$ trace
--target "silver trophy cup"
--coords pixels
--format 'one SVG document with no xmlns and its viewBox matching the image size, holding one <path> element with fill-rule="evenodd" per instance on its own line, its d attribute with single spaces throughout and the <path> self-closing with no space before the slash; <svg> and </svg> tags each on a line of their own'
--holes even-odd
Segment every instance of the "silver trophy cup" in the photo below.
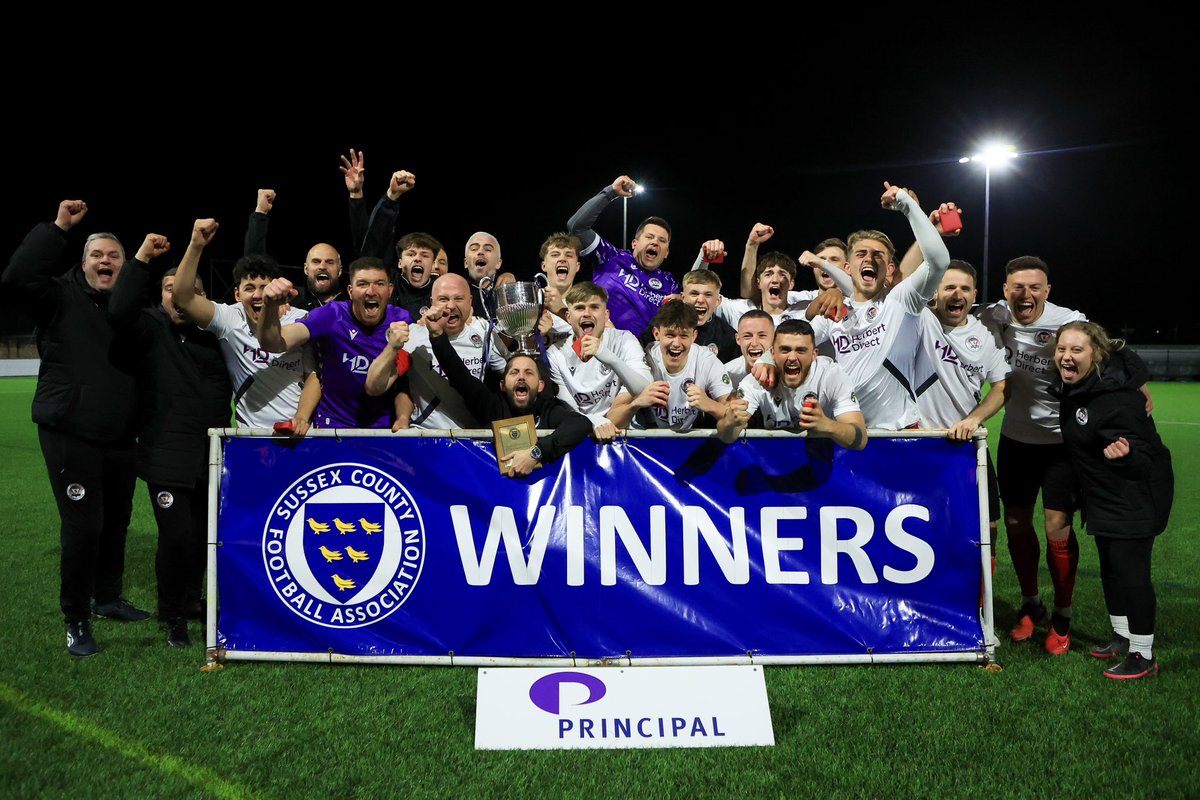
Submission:
<svg viewBox="0 0 1200 800">
<path fill-rule="evenodd" d="M 537 284 L 530 282 L 518 282 L 497 286 L 492 290 L 495 303 L 495 320 L 502 331 L 517 342 L 516 352 L 525 355 L 535 355 L 539 352 L 536 341 L 535 334 L 543 307 L 543 292 Z"/>
</svg>

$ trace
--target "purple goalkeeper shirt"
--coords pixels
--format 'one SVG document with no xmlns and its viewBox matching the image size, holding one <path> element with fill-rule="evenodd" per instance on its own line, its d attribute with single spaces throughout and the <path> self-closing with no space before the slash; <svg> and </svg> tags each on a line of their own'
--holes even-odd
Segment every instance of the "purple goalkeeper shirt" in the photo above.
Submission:
<svg viewBox="0 0 1200 800">
<path fill-rule="evenodd" d="M 349 301 L 334 301 L 311 311 L 301 322 L 307 327 L 315 347 L 322 378 L 322 393 L 313 422 L 321 428 L 390 428 L 394 410 L 394 399 L 390 393 L 377 397 L 368 396 L 364 388 L 368 368 L 387 343 L 386 331 L 392 322 L 413 322 L 407 310 L 396 306 L 386 306 L 384 320 L 374 328 L 364 329 L 353 316 Z"/>
<path fill-rule="evenodd" d="M 606 290 L 609 295 L 607 306 L 613 326 L 632 332 L 636 336 L 645 330 L 667 296 L 681 292 L 680 284 L 672 274 L 664 270 L 646 271 L 638 265 L 631 251 L 619 249 L 598 235 L 595 249 L 587 256 L 594 259 L 593 282 Z"/>
</svg>

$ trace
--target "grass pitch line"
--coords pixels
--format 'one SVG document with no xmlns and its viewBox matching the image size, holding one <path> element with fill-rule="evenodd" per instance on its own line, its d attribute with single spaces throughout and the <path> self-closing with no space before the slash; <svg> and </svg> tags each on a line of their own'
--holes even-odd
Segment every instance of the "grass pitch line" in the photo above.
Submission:
<svg viewBox="0 0 1200 800">
<path fill-rule="evenodd" d="M 1200 422 L 1175 421 L 1154 419 L 1157 424 L 1173 425 L 1196 426 L 1200 426 Z"/>
<path fill-rule="evenodd" d="M 94 742 L 121 755 L 145 765 L 185 780 L 206 792 L 221 798 L 233 799 L 262 797 L 246 787 L 228 780 L 206 768 L 194 765 L 173 756 L 156 754 L 133 742 L 127 741 L 111 731 L 62 711 L 57 710 L 28 697 L 4 682 L 0 682 L 0 700 L 12 707 L 29 715 L 44 719 L 77 736 Z"/>
</svg>

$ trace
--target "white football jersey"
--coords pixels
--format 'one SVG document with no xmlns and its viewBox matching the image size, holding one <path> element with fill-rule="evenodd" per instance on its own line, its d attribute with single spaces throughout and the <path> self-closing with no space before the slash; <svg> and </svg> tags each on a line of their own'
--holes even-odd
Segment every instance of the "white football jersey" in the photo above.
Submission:
<svg viewBox="0 0 1200 800">
<path fill-rule="evenodd" d="M 547 349 L 551 376 L 557 385 L 559 398 L 583 414 L 593 417 L 593 422 L 599 421 L 592 415 L 602 416 L 607 413 L 618 394 L 626 388 L 618 375 L 608 366 L 595 357 L 583 362 L 573 349 L 574 339 L 567 339 Z M 615 328 L 604 329 L 601 339 L 602 349 L 615 355 L 648 381 L 652 380 L 641 345 L 631 332 Z"/>
<path fill-rule="evenodd" d="M 306 374 L 315 368 L 310 346 L 288 353 L 268 353 L 260 347 L 242 305 L 236 304 L 214 304 L 214 316 L 206 328 L 216 336 L 220 344 L 222 356 L 236 394 L 247 380 L 251 382 L 238 401 L 235 408 L 237 422 L 240 427 L 271 428 L 275 423 L 292 419 L 296 414 Z M 281 326 L 302 321 L 308 312 L 293 307 L 281 319 Z"/>
<path fill-rule="evenodd" d="M 1016 322 L 1006 301 L 1002 300 L 984 309 L 980 319 L 994 337 L 996 344 L 1003 349 L 1011 370 L 1007 385 L 1009 397 L 1006 407 L 1001 434 L 1015 440 L 1030 444 L 1054 444 L 1062 441 L 1059 425 L 1059 402 L 1047 392 L 1057 373 L 1053 360 L 1054 338 L 1058 328 L 1068 322 L 1087 321 L 1082 313 L 1046 302 L 1041 318 L 1027 326 Z"/>
<path fill-rule="evenodd" d="M 738 387 L 746 376 L 750 374 L 750 369 L 746 364 L 746 358 L 740 354 L 739 356 L 725 363 L 724 367 L 731 380 L 732 386 Z M 769 358 L 769 351 L 763 355 Z"/>
<path fill-rule="evenodd" d="M 927 308 L 920 315 L 921 346 L 914 375 L 922 428 L 934 429 L 949 428 L 966 417 L 981 402 L 983 382 L 995 383 L 1006 379 L 1010 371 L 1003 352 L 995 343 L 991 335 L 978 319 L 968 316 L 965 325 L 949 328 L 943 325 L 931 309 Z"/>
<path fill-rule="evenodd" d="M 414 407 L 412 415 L 416 427 L 423 429 L 461 429 L 482 427 L 467 409 L 461 395 L 451 387 L 433 353 L 427 327 L 415 324 L 410 326 L 410 337 L 403 348 L 413 357 L 407 376 Z M 484 381 L 488 367 L 501 371 L 505 368 L 507 353 L 497 333 L 493 331 L 490 345 L 485 348 L 488 334 L 488 322 L 473 316 L 460 334 L 450 339 L 455 350 L 473 376 Z"/>
<path fill-rule="evenodd" d="M 747 376 L 738 385 L 739 391 L 748 404 L 748 411 L 752 415 L 757 411 L 761 411 L 764 429 L 795 429 L 799 427 L 802 405 L 807 398 L 815 397 L 825 415 L 833 419 L 842 414 L 861 411 L 850 381 L 837 363 L 824 356 L 818 356 L 814 360 L 807 376 L 800 386 L 791 389 L 778 383 L 771 391 L 763 388 L 753 376 Z"/>
<path fill-rule="evenodd" d="M 678 374 L 669 375 L 663 363 L 661 346 L 657 341 L 647 346 L 647 357 L 653 379 L 667 381 L 670 386 L 670 394 L 666 408 L 655 406 L 637 415 L 634 421 L 634 427 L 645 428 L 650 426 L 644 421 L 651 417 L 655 427 L 683 432 L 691 429 L 701 412 L 688 404 L 686 392 L 688 386 L 693 383 L 698 384 L 712 399 L 719 400 L 730 394 L 734 388 L 720 360 L 706 348 L 692 345 L 689 349 L 687 362 Z"/>
<path fill-rule="evenodd" d="M 716 308 L 714 315 L 722 317 L 736 332 L 742 315 L 751 310 L 761 310 L 760 306 L 755 305 L 747 299 L 723 298 L 721 304 Z M 811 300 L 805 300 L 801 302 L 791 303 L 784 311 L 777 313 L 770 313 L 776 327 L 782 322 L 791 319 L 805 320 L 804 312 Z M 789 293 L 788 299 L 791 300 L 793 293 Z"/>
</svg>

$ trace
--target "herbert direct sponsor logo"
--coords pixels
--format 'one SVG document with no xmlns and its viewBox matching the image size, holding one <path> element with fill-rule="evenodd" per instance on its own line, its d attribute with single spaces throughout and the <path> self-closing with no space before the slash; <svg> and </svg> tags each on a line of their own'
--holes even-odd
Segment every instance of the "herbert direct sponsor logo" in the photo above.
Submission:
<svg viewBox="0 0 1200 800">
<path fill-rule="evenodd" d="M 595 675 L 574 671 L 559 671 L 540 677 L 529 688 L 529 700 L 541 711 L 557 717 L 558 739 L 651 739 L 670 740 L 726 737 L 726 733 L 721 728 L 720 716 L 606 715 L 599 713 L 581 714 L 572 710 L 598 702 L 609 694 L 607 685 Z M 584 699 L 569 704 L 569 709 L 563 709 L 563 688 L 567 689 L 573 697 L 581 694 L 577 687 L 587 691 Z"/>
<path fill-rule="evenodd" d="M 365 464 L 343 463 L 323 466 L 300 477 L 282 493 L 272 506 L 264 528 L 262 543 L 263 561 L 273 592 L 292 612 L 314 624 L 339 629 L 363 627 L 382 620 L 404 604 L 411 595 L 421 575 L 426 551 L 426 532 L 420 511 L 410 492 L 391 475 Z"/>
</svg>

